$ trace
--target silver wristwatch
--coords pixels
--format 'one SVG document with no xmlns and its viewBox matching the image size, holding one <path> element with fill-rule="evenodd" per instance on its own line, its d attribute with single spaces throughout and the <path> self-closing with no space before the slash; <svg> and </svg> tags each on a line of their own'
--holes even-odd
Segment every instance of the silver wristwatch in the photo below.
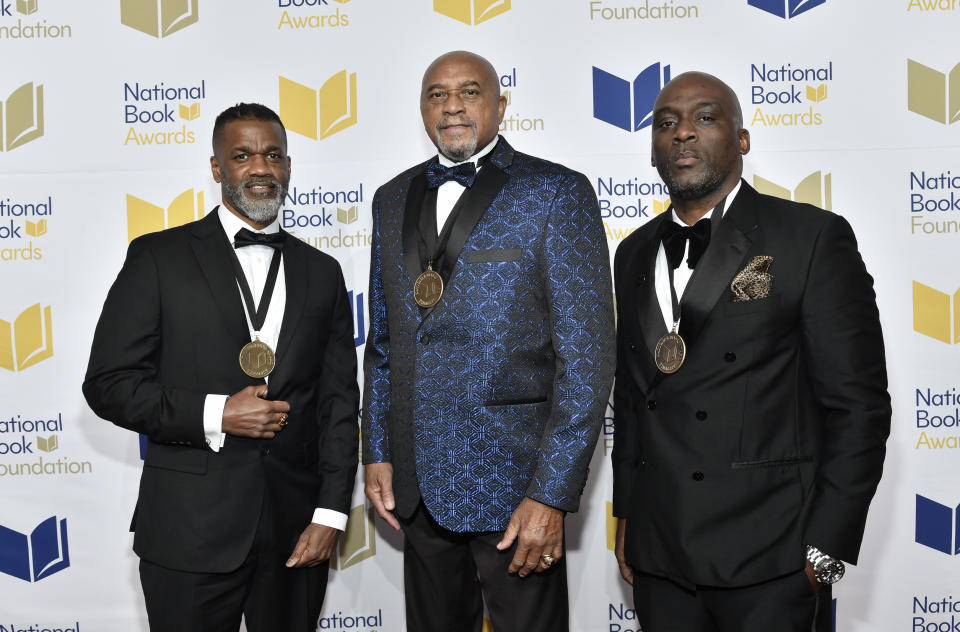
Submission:
<svg viewBox="0 0 960 632">
<path fill-rule="evenodd" d="M 833 584 L 840 580 L 843 576 L 845 571 L 845 566 L 843 562 L 832 557 L 824 553 L 815 547 L 808 545 L 806 547 L 806 559 L 812 565 L 815 577 L 820 584 L 825 585 Z"/>
</svg>

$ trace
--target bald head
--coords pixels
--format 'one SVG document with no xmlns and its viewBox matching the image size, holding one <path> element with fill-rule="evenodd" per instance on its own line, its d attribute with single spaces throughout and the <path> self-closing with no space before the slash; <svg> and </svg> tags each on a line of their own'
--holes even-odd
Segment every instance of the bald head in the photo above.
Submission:
<svg viewBox="0 0 960 632">
<path fill-rule="evenodd" d="M 661 99 L 668 90 L 685 89 L 695 89 L 702 92 L 715 95 L 723 95 L 725 109 L 729 112 L 734 125 L 738 129 L 743 128 L 743 119 L 741 107 L 737 96 L 733 89 L 720 79 L 710 74 L 697 71 L 681 73 L 666 84 L 658 97 L 654 106 L 654 112 L 660 103 Z"/>
<path fill-rule="evenodd" d="M 423 76 L 422 83 L 422 89 L 426 89 L 428 84 L 428 79 L 433 71 L 439 68 L 449 65 L 473 65 L 475 69 L 485 80 L 490 82 L 496 88 L 496 96 L 499 97 L 499 78 L 494 67 L 488 60 L 481 56 L 468 51 L 451 51 L 440 56 L 433 61 L 427 68 Z"/>
</svg>

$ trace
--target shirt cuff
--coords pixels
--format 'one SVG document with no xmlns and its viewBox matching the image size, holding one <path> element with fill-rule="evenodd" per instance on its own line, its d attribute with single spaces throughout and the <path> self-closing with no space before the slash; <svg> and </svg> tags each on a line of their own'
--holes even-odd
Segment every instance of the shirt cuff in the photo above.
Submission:
<svg viewBox="0 0 960 632">
<path fill-rule="evenodd" d="M 316 508 L 313 515 L 312 522 L 325 526 L 331 527 L 341 531 L 345 531 L 348 517 L 347 515 L 333 510 L 321 508 Z"/>
<path fill-rule="evenodd" d="M 222 430 L 222 418 L 225 405 L 228 395 L 208 394 L 205 399 L 203 413 L 203 419 L 204 433 L 207 445 L 213 452 L 218 452 L 223 445 L 225 440 L 225 435 Z"/>
</svg>

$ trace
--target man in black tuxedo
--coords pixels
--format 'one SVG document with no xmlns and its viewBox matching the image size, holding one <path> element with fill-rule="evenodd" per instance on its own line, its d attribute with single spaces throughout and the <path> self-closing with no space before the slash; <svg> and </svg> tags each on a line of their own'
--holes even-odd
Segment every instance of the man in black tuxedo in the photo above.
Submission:
<svg viewBox="0 0 960 632">
<path fill-rule="evenodd" d="M 280 230 L 277 218 L 289 181 L 290 167 L 284 127 L 274 112 L 258 104 L 240 104 L 221 112 L 214 125 L 211 165 L 214 179 L 221 184 L 223 205 L 196 222 L 138 238 L 131 243 L 122 268 L 107 297 L 94 338 L 83 391 L 92 409 L 101 417 L 149 438 L 132 529 L 151 631 L 237 631 L 243 614 L 248 631 L 315 631 L 327 580 L 328 560 L 345 525 L 358 461 L 358 393 L 352 319 L 339 263 Z"/>
<path fill-rule="evenodd" d="M 880 479 L 891 415 L 881 330 L 872 285 L 848 223 L 838 214 L 760 194 L 741 180 L 742 157 L 751 147 L 736 94 L 717 78 L 701 73 L 684 73 L 667 84 L 657 98 L 653 111 L 652 160 L 670 191 L 673 208 L 624 239 L 615 256 L 615 277 L 619 315 L 617 380 L 615 390 L 614 513 L 618 518 L 616 555 L 623 578 L 632 583 L 637 616 L 645 632 L 806 632 L 830 610 L 829 585 L 842 575 L 842 561 L 856 563 L 870 501 Z"/>
</svg>

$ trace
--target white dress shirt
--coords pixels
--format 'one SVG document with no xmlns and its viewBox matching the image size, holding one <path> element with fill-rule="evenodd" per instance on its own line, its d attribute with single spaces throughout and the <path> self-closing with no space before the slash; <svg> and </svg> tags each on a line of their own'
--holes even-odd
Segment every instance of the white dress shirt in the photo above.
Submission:
<svg viewBox="0 0 960 632">
<path fill-rule="evenodd" d="M 241 298 L 251 339 L 255 336 L 276 351 L 285 308 L 286 292 L 284 265 L 282 258 L 276 283 L 264 323 L 258 333 L 254 329 L 237 281 L 237 291 Z M 279 252 L 268 246 L 252 245 L 234 249 L 250 288 L 255 304 L 255 309 L 259 307 L 273 254 Z M 230 395 L 208 394 L 205 399 L 203 415 L 204 432 L 208 446 L 216 453 L 226 442 L 226 435 L 222 430 L 222 420 L 225 403 Z M 257 230 L 235 215 L 228 209 L 220 207 L 217 212 L 223 229 L 232 247 L 235 234 L 244 227 L 254 232 L 268 234 L 280 232 L 279 217 L 262 230 Z M 345 529 L 347 518 L 346 514 L 323 508 L 315 508 L 313 522 L 341 530 Z"/>
<path fill-rule="evenodd" d="M 672 301 L 669 279 L 669 266 L 662 241 L 659 246 L 655 270 L 655 285 L 658 301 L 663 315 L 667 330 L 672 332 L 674 327 Z M 673 272 L 675 291 L 679 301 L 682 297 L 693 271 L 686 263 L 689 251 L 689 239 L 685 245 L 684 255 L 679 266 Z M 721 213 L 721 218 L 733 202 L 740 189 L 742 181 L 738 180 L 736 186 L 728 195 Z M 678 218 L 675 212 L 671 209 L 671 220 L 682 226 L 688 226 Z M 675 325 L 679 328 L 679 319 Z"/>
<path fill-rule="evenodd" d="M 455 180 L 449 180 L 441 185 L 437 190 L 437 231 L 440 233 L 453 208 L 466 188 Z M 470 162 L 476 165 L 478 160 L 492 151 L 500 137 L 496 136 L 492 141 L 465 161 L 458 163 L 453 162 L 441 154 L 438 154 L 439 163 L 445 167 L 449 167 Z"/>
</svg>

